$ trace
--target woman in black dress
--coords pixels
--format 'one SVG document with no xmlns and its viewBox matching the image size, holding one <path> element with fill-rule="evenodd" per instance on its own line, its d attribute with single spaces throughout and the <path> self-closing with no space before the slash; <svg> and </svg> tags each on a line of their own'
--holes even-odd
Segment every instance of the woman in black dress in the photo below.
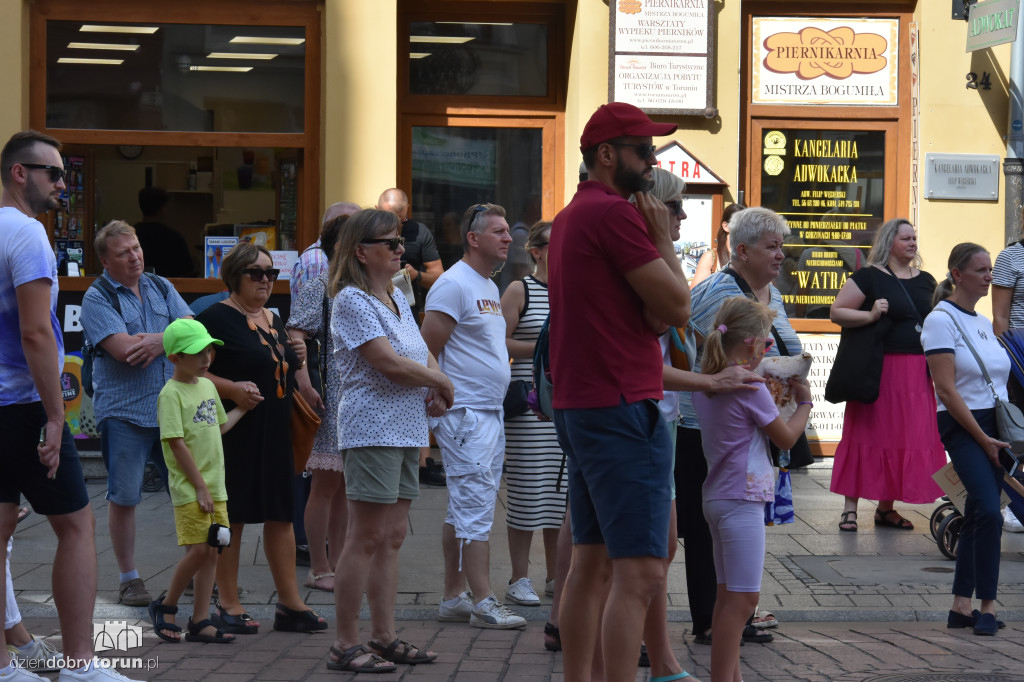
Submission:
<svg viewBox="0 0 1024 682">
<path fill-rule="evenodd" d="M 216 579 L 219 595 L 217 627 L 235 634 L 256 634 L 259 626 L 242 608 L 236 592 L 241 539 L 245 523 L 264 523 L 264 549 L 279 598 L 274 621 L 275 630 L 308 632 L 325 629 L 328 623 L 307 607 L 299 595 L 295 571 L 295 542 L 292 524 L 293 506 L 292 494 L 293 462 L 289 425 L 295 372 L 305 360 L 301 341 L 291 346 L 282 320 L 264 307 L 279 272 L 273 268 L 271 254 L 263 247 L 243 241 L 234 247 L 221 265 L 222 278 L 229 291 L 229 298 L 204 310 L 197 318 L 225 344 L 217 350 L 208 373 L 228 411 L 238 403 L 249 410 L 236 427 L 224 435 L 225 476 L 232 541 L 219 558 Z"/>
</svg>

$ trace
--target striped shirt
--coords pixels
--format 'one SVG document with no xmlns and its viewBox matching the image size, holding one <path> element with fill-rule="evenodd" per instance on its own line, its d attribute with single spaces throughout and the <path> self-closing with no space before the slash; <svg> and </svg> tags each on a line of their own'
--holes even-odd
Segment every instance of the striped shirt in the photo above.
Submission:
<svg viewBox="0 0 1024 682">
<path fill-rule="evenodd" d="M 733 276 L 724 272 L 717 272 L 698 284 L 692 292 L 692 311 L 690 323 L 701 337 L 709 334 L 718 311 L 726 299 L 744 295 Z M 781 294 L 774 285 L 769 285 L 771 298 L 769 306 L 778 312 L 773 325 L 785 344 L 790 355 L 800 354 L 802 350 L 801 344 L 786 315 Z M 690 392 L 679 392 L 680 424 L 686 428 L 695 429 L 699 427 L 693 406 Z M 765 356 L 778 356 L 780 353 L 777 345 L 773 345 Z M 703 350 L 700 346 L 698 350 L 696 371 L 700 371 Z"/>
<path fill-rule="evenodd" d="M 319 238 L 312 245 L 303 251 L 293 266 L 289 282 L 291 296 L 294 302 L 302 286 L 328 270 L 329 264 Z"/>
<path fill-rule="evenodd" d="M 1010 306 L 1009 328 L 1024 328 L 1024 247 L 1019 243 L 1015 243 L 1003 250 L 997 257 L 993 269 L 993 285 L 1012 289 L 1012 294 Z"/>
<path fill-rule="evenodd" d="M 104 293 L 95 287 L 89 287 L 84 295 L 80 319 L 85 336 L 97 350 L 93 373 L 95 419 L 98 424 L 107 417 L 125 420 L 141 427 L 157 427 L 157 397 L 173 373 L 173 365 L 162 354 L 147 367 L 129 365 L 114 358 L 100 348 L 100 342 L 115 334 L 162 333 L 172 320 L 192 315 L 192 311 L 168 281 L 161 277 L 167 288 L 166 300 L 157 286 L 145 274 L 138 280 L 142 301 L 128 288 L 115 281 L 104 271 L 101 275 L 112 285 L 117 294 L 122 313 L 118 315 Z"/>
</svg>

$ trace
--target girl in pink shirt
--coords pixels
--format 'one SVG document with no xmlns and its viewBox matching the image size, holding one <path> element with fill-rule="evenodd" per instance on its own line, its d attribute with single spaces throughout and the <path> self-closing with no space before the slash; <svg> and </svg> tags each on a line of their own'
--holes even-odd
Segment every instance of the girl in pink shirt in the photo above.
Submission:
<svg viewBox="0 0 1024 682">
<path fill-rule="evenodd" d="M 768 443 L 769 439 L 781 449 L 791 448 L 806 426 L 811 406 L 809 384 L 793 378 L 790 383 L 799 408 L 789 420 L 784 422 L 766 385 L 760 384 L 757 391 L 738 391 L 720 394 L 695 393 L 692 400 L 699 420 L 708 472 L 702 491 L 704 513 L 712 533 L 714 558 L 718 587 L 712 622 L 711 682 L 741 682 L 739 648 L 743 627 L 758 603 L 765 552 L 764 503 L 774 499 L 774 476 Z M 712 332 L 704 339 L 701 373 L 718 373 L 731 364 L 754 370 L 773 343 L 772 323 L 777 311 L 754 300 L 739 296 L 725 300 L 717 314 Z"/>
</svg>

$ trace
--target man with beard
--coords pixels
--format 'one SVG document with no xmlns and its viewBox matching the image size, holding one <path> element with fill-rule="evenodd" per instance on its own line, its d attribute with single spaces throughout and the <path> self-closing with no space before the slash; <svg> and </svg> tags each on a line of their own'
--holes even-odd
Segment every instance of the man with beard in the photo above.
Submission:
<svg viewBox="0 0 1024 682">
<path fill-rule="evenodd" d="M 58 680 L 128 680 L 115 671 L 97 667 L 92 653 L 93 617 L 97 579 L 94 519 L 72 435 L 66 424 L 60 379 L 64 354 L 62 332 L 56 313 L 58 286 L 56 260 L 42 224 L 33 217 L 60 206 L 59 195 L 65 189 L 64 168 L 58 140 L 33 130 L 15 133 L 0 152 L 0 299 L 0 429 L 6 444 L 0 463 L 0 565 L 4 564 L 7 542 L 15 530 L 20 495 L 24 495 L 36 512 L 46 515 L 58 540 L 51 585 L 60 623 L 64 653 Z M 12 664 L 4 641 L 0 641 L 0 679 L 21 682 L 44 679 Z"/>
<path fill-rule="evenodd" d="M 553 222 L 549 249 L 550 357 L 553 374 L 555 421 L 562 450 L 566 453 L 573 546 L 571 567 L 562 596 L 560 620 L 574 624 L 561 632 L 567 682 L 590 680 L 598 632 L 608 682 L 634 679 L 647 610 L 654 596 L 665 591 L 664 561 L 668 547 L 673 452 L 669 429 L 660 416 L 657 403 L 662 397 L 662 356 L 653 319 L 675 326 L 686 325 L 689 315 L 689 290 L 670 236 L 673 219 L 665 205 L 648 195 L 655 158 L 652 137 L 674 133 L 677 125 L 653 123 L 639 108 L 623 103 L 602 104 L 584 128 L 580 146 L 589 177 Z M 626 199 L 635 194 L 636 208 Z"/>
</svg>

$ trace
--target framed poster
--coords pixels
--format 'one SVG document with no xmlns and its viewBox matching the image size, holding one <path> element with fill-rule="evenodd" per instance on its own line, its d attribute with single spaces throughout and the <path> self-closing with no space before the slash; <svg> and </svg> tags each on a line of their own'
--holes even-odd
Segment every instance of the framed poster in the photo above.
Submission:
<svg viewBox="0 0 1024 682">
<path fill-rule="evenodd" d="M 718 115 L 714 103 L 714 3 L 709 0 L 609 0 L 609 101 L 630 103 L 651 114 L 697 115 L 712 118 Z"/>
</svg>

